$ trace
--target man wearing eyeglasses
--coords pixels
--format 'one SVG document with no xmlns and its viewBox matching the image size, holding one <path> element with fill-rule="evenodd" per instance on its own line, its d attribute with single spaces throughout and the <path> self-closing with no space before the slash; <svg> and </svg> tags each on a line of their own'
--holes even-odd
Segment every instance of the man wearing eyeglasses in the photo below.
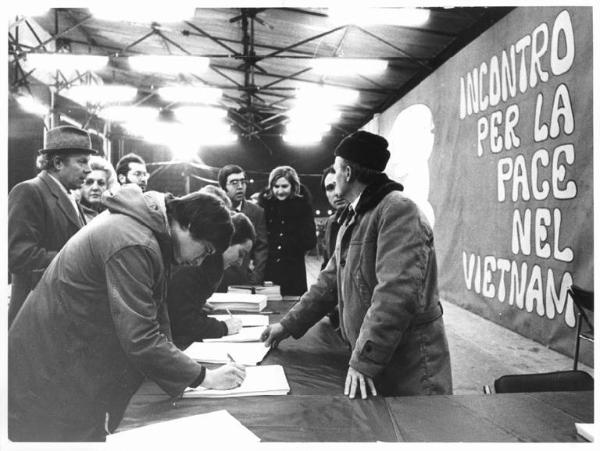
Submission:
<svg viewBox="0 0 600 451">
<path fill-rule="evenodd" d="M 130 153 L 123 156 L 118 162 L 116 166 L 117 179 L 121 185 L 133 183 L 139 186 L 143 192 L 146 191 L 149 174 L 147 171 L 145 162 L 138 154 Z"/>
<path fill-rule="evenodd" d="M 166 301 L 167 283 L 171 265 L 200 265 L 206 257 L 223 253 L 229 246 L 233 230 L 230 212 L 215 196 L 196 192 L 180 198 L 152 191 L 143 194 L 136 186 L 128 185 L 103 200 L 107 209 L 72 237 L 52 261 L 35 290 L 27 298 L 8 333 L 8 437 L 14 441 L 101 441 L 118 426 L 129 400 L 147 376 L 171 397 L 180 396 L 187 387 L 203 386 L 207 388 L 228 389 L 239 386 L 245 377 L 244 367 L 233 363 L 213 369 L 205 368 L 177 349 L 172 340 Z"/>
<path fill-rule="evenodd" d="M 220 185 L 232 202 L 232 210 L 243 213 L 249 218 L 253 225 L 256 233 L 256 238 L 251 253 L 245 257 L 242 265 L 226 269 L 221 286 L 224 290 L 228 285 L 242 284 L 250 284 L 257 285 L 263 283 L 268 251 L 267 236 L 264 211 L 260 206 L 246 200 L 246 193 L 247 183 L 245 171 L 239 165 L 226 165 L 218 172 L 218 180 Z"/>
</svg>

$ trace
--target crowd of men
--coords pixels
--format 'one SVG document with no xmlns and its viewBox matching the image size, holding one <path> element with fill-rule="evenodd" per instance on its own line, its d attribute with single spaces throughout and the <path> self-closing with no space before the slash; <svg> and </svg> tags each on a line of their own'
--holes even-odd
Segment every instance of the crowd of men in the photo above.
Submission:
<svg viewBox="0 0 600 451">
<path fill-rule="evenodd" d="M 129 400 L 146 376 L 156 382 L 168 395 L 179 396 L 186 387 L 233 388 L 245 379 L 244 366 L 233 363 L 211 370 L 190 359 L 174 344 L 175 326 L 167 301 L 180 285 L 173 283 L 178 267 L 192 268 L 184 276 L 207 294 L 219 285 L 262 283 L 269 250 L 263 209 L 246 199 L 245 171 L 237 165 L 227 165 L 218 172 L 219 193 L 195 192 L 179 198 L 147 189 L 149 175 L 144 160 L 133 154 L 125 155 L 115 166 L 90 164 L 97 156 L 86 131 L 69 125 L 49 130 L 38 160 L 39 175 L 16 185 L 9 193 L 9 268 L 11 275 L 8 352 L 9 438 L 16 441 L 101 441 L 118 426 Z M 361 130 L 344 138 L 334 151 L 334 164 L 323 172 L 322 187 L 335 212 L 326 224 L 326 258 L 317 280 L 283 319 L 267 328 L 262 338 L 266 346 L 274 346 L 287 337 L 299 338 L 326 314 L 352 349 L 344 391 L 349 397 L 374 395 L 397 396 L 452 393 L 450 361 L 437 289 L 437 271 L 432 228 L 416 205 L 402 194 L 403 186 L 391 180 L 383 173 L 390 155 L 385 138 Z M 239 330 L 240 324 L 222 324 L 221 335 Z M 191 310 L 179 309 L 178 323 L 184 324 Z"/>
</svg>

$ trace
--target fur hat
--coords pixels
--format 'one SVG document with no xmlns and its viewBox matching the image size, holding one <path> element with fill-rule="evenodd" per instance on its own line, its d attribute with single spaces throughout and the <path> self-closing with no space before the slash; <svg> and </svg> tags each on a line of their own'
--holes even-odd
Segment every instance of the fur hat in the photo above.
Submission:
<svg viewBox="0 0 600 451">
<path fill-rule="evenodd" d="M 92 149 L 91 139 L 88 132 L 80 128 L 72 126 L 60 126 L 49 130 L 46 134 L 46 147 L 39 150 L 39 154 L 47 154 L 57 152 L 65 153 L 69 152 L 76 153 L 84 153 L 97 154 L 96 150 Z"/>
<path fill-rule="evenodd" d="M 383 172 L 390 157 L 390 152 L 387 150 L 388 144 L 387 140 L 381 136 L 361 130 L 353 133 L 342 140 L 335 149 L 334 155 L 340 157 L 376 171 Z"/>
</svg>

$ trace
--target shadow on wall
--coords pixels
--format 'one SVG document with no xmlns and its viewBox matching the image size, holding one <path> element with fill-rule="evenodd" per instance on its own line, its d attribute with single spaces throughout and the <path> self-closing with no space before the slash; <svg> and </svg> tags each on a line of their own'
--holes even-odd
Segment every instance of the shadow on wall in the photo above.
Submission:
<svg viewBox="0 0 600 451">
<path fill-rule="evenodd" d="M 423 104 L 415 104 L 406 108 L 399 113 L 390 132 L 388 140 L 391 155 L 386 171 L 389 177 L 404 185 L 404 194 L 416 203 L 429 221 L 433 229 L 435 218 L 434 211 L 428 200 L 430 182 L 428 161 L 431 154 L 435 138 L 433 116 L 429 107 Z"/>
</svg>

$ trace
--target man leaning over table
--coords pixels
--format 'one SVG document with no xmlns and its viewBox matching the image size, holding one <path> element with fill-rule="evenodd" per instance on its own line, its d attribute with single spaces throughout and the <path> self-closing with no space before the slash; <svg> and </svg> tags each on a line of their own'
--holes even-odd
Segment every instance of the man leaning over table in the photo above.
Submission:
<svg viewBox="0 0 600 451">
<path fill-rule="evenodd" d="M 207 369 L 178 350 L 172 342 L 166 303 L 166 285 L 171 264 L 200 264 L 205 257 L 222 253 L 229 245 L 233 229 L 229 211 L 219 199 L 211 195 L 196 193 L 179 198 L 155 192 L 142 193 L 137 186 L 126 186 L 104 200 L 107 209 L 73 236 L 51 262 L 38 285 L 27 298 L 8 333 L 8 434 L 12 441 L 101 441 L 118 426 L 128 402 L 146 377 L 152 380 L 171 397 L 180 396 L 187 387 L 232 388 L 240 385 L 245 376 L 245 369 L 235 363 L 212 370 Z"/>
<path fill-rule="evenodd" d="M 438 295 L 436 258 L 431 227 L 416 205 L 402 194 L 402 185 L 392 181 L 383 173 L 390 155 L 387 141 L 382 137 L 362 130 L 345 137 L 335 150 L 334 168 L 337 193 L 349 202 L 340 219 L 341 224 L 334 253 L 326 267 L 320 273 L 317 280 L 280 322 L 272 325 L 264 332 L 262 338 L 266 346 L 276 347 L 280 341 L 290 336 L 298 339 L 337 304 L 339 311 L 341 333 L 352 349 L 343 393 L 354 399 L 358 389 L 364 399 L 368 394 L 388 396 L 452 394 L 452 384 L 449 352 Z"/>
</svg>

